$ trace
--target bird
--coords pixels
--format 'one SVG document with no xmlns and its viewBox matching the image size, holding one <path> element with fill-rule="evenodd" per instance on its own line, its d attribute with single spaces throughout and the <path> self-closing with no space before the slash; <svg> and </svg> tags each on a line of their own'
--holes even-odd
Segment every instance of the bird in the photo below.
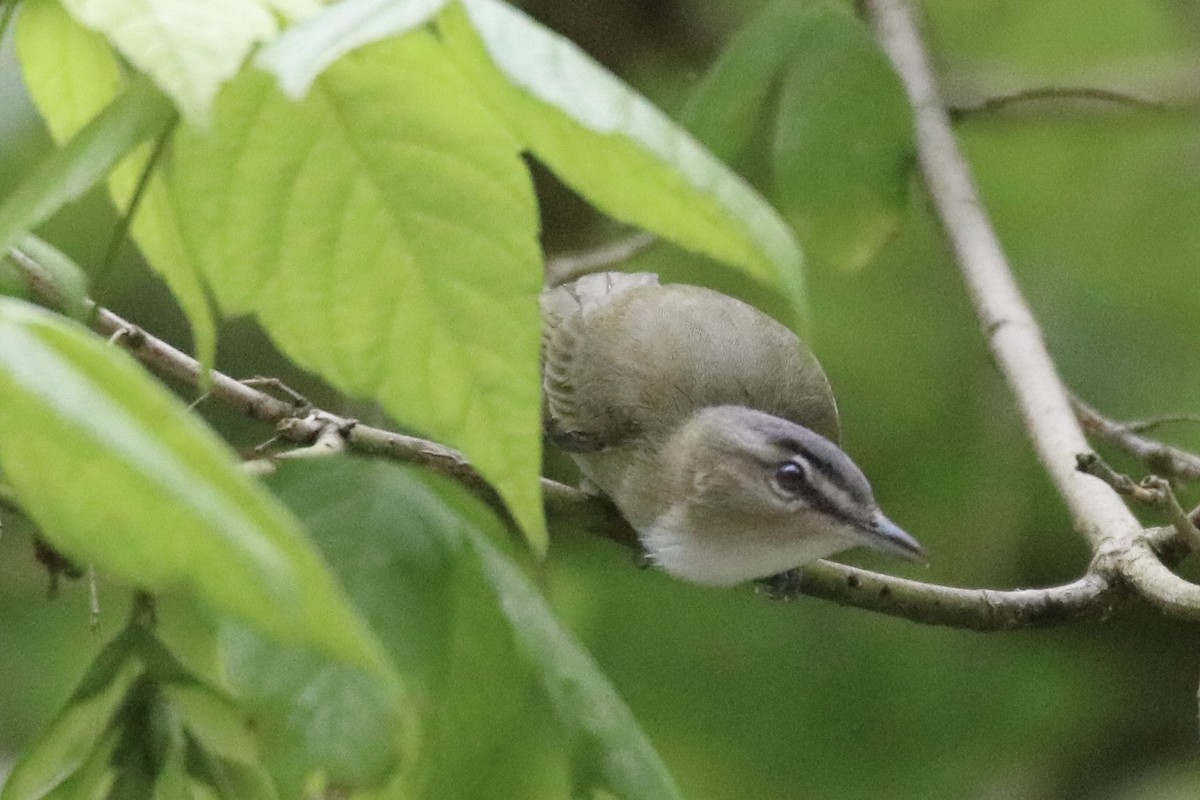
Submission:
<svg viewBox="0 0 1200 800">
<path fill-rule="evenodd" d="M 839 417 L 830 385 L 816 358 L 790 329 L 747 303 L 704 287 L 663 283 L 652 273 L 596 272 L 545 290 L 541 295 L 543 414 L 546 438 L 572 456 L 589 488 L 609 497 L 636 532 L 647 560 L 678 579 L 718 587 L 794 574 L 797 567 L 861 545 L 912 560 L 925 561 L 921 544 L 881 512 L 866 476 L 839 446 Z"/>
</svg>

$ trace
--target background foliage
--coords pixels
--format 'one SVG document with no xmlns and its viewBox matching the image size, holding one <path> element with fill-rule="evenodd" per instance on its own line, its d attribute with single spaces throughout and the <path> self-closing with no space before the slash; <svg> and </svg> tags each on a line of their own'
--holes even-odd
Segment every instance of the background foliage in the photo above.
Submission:
<svg viewBox="0 0 1200 800">
<path fill-rule="evenodd" d="M 821 796 L 1128 798 L 1192 797 L 1200 787 L 1195 700 L 1200 639 L 1194 628 L 1130 608 L 1102 624 L 991 636 L 928 628 L 810 601 L 776 605 L 750 590 L 708 591 L 637 569 L 613 546 L 569 533 L 553 538 L 550 558 L 533 572 L 562 621 L 577 634 L 627 702 L 687 796 L 715 798 Z M 1114 417 L 1196 409 L 1200 390 L 1193 333 L 1200 302 L 1200 239 L 1194 228 L 1200 213 L 1200 16 L 1189 3 L 1055 0 L 1036 4 L 944 0 L 921 5 L 949 100 L 963 106 L 1030 87 L 1103 86 L 1167 101 L 1167 111 L 1064 101 L 1024 103 L 963 117 L 958 129 L 1002 239 L 1069 384 Z M 917 192 L 898 235 L 869 268 L 849 274 L 809 254 L 811 337 L 839 396 L 847 449 L 871 476 L 884 507 L 931 549 L 928 571 L 856 555 L 863 564 L 956 585 L 1029 586 L 1068 579 L 1082 571 L 1088 556 L 1045 482 L 982 346 L 945 247 Z M 454 537 L 423 548 L 360 557 L 390 565 L 355 602 L 400 628 L 375 627 L 381 638 L 421 644 L 406 689 L 429 698 L 456 697 L 454 717 L 429 723 L 448 758 L 408 781 L 427 795 L 542 797 L 566 797 L 587 758 L 563 747 L 550 692 L 531 687 L 500 619 L 478 609 L 486 556 L 473 567 L 453 554 L 470 543 Z M 27 531 L 9 524 L 0 542 L 0 751 L 18 754 L 54 716 L 107 636 L 119 630 L 129 598 L 102 576 L 100 634 L 88 631 L 86 589 L 74 582 L 49 602 Z M 598 2 L 525 6 L 669 111 L 682 116 L 701 75 L 751 13 L 743 4 Z M 49 148 L 49 140 L 26 101 L 8 42 L 0 53 L 0 187 L 12 187 Z M 93 293 L 154 332 L 184 343 L 188 331 L 164 288 L 139 265 L 131 250 Z M 271 374 L 300 386 L 320 405 L 341 402 L 278 354 L 252 323 L 223 322 L 218 366 L 234 375 Z M 588 246 L 613 234 L 561 185 L 538 173 L 546 251 Z M 41 232 L 85 264 L 100 262 L 115 220 L 106 200 L 95 192 L 48 223 Z M 270 715 L 275 660 L 262 642 L 245 642 L 239 685 Z M 650 252 L 631 265 L 715 285 L 734 279 L 676 253 Z M 164 632 L 193 665 L 205 663 L 206 632 L 181 624 Z M 238 444 L 254 444 L 264 432 L 217 408 L 206 408 L 210 421 Z M 473 647 L 493 655 L 491 674 L 439 674 L 435 664 L 471 665 Z M 447 603 L 424 609 L 428 592 L 405 593 L 413 575 L 433 576 Z M 276 486 L 294 505 L 321 500 L 295 475 Z M 264 747 L 280 775 L 289 730 L 281 727 Z M 329 752 L 331 771 L 370 769 L 364 743 L 344 764 Z M 482 728 L 511 732 L 500 750 L 463 732 Z M 396 478 L 364 473 L 356 481 L 386 490 Z M 1197 447 L 1200 433 L 1182 427 L 1176 440 Z M 391 603 L 411 609 L 397 621 Z"/>
</svg>

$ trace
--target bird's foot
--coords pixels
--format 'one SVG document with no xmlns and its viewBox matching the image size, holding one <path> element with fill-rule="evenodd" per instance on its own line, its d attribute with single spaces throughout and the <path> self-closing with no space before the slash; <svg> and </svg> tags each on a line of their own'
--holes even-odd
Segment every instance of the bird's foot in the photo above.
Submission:
<svg viewBox="0 0 1200 800">
<path fill-rule="evenodd" d="M 761 590 L 765 592 L 770 599 L 782 601 L 791 601 L 801 596 L 803 587 L 803 575 L 801 569 L 794 568 L 759 580 L 758 584 Z"/>
</svg>

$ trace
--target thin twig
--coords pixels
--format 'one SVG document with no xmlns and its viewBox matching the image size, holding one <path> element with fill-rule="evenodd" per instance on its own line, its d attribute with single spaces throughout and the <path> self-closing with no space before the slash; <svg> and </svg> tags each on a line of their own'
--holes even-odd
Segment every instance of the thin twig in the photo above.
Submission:
<svg viewBox="0 0 1200 800">
<path fill-rule="evenodd" d="M 877 38 L 899 75 L 913 106 L 919 166 L 928 194 L 950 242 L 989 347 L 1014 396 L 1039 457 L 1070 512 L 1076 529 L 1088 542 L 1096 556 L 1093 563 L 1106 574 L 1126 579 L 1139 593 L 1169 613 L 1200 620 L 1200 587 L 1185 581 L 1166 568 L 1144 542 L 1140 525 L 1118 496 L 1106 486 L 1075 471 L 1074 455 L 1090 449 L 1074 415 L 1067 391 L 1044 344 L 1038 323 L 1021 295 L 954 136 L 950 120 L 941 100 L 913 15 L 903 0 L 865 0 L 864 5 Z"/>
<path fill-rule="evenodd" d="M 1150 476 L 1143 480 L 1142 485 L 1159 493 L 1162 499 L 1161 504 L 1165 509 L 1173 525 L 1183 540 L 1187 542 L 1193 551 L 1200 550 L 1200 529 L 1188 513 L 1184 511 L 1177 498 L 1169 481 L 1157 476 Z"/>
<path fill-rule="evenodd" d="M 1174 424 L 1200 424 L 1200 414 L 1180 413 L 1182 414 L 1169 414 L 1126 421 L 1123 424 L 1126 429 L 1137 433 L 1144 433 L 1158 427 Z"/>
<path fill-rule="evenodd" d="M 1145 464 L 1151 471 L 1166 477 L 1192 481 L 1200 480 L 1200 456 L 1141 435 L 1138 430 L 1144 430 L 1167 419 L 1148 420 L 1137 423 L 1120 423 L 1107 418 L 1093 407 L 1076 396 L 1071 396 L 1073 409 L 1084 431 L 1101 441 L 1125 451 Z M 1169 418 L 1176 420 L 1191 418 L 1184 416 Z"/>
<path fill-rule="evenodd" d="M 546 285 L 552 287 L 571 282 L 586 274 L 613 267 L 630 259 L 653 244 L 657 239 L 652 234 L 641 232 L 596 249 L 578 253 L 561 255 L 548 259 L 545 267 Z"/>
<path fill-rule="evenodd" d="M 100 620 L 101 608 L 99 596 L 98 581 L 96 570 L 94 564 L 88 564 L 86 571 L 86 577 L 88 589 L 89 607 L 89 628 L 94 633 L 98 632 L 100 628 Z"/>
<path fill-rule="evenodd" d="M 1000 112 L 1013 107 L 1050 102 L 1082 102 L 1097 106 L 1115 106 L 1160 112 L 1170 110 L 1169 104 L 1114 90 L 1096 87 L 1036 87 L 998 96 L 990 97 L 973 105 L 948 107 L 948 113 L 952 120 L 957 121 L 968 116 Z"/>
<path fill-rule="evenodd" d="M 1095 453 L 1083 453 L 1076 456 L 1078 471 L 1099 478 L 1121 495 L 1163 510 L 1170 519 L 1180 538 L 1192 551 L 1200 549 L 1200 531 L 1189 515 L 1182 508 L 1168 480 L 1154 475 L 1148 476 L 1139 482 L 1122 473 L 1116 471 Z"/>
<path fill-rule="evenodd" d="M 124 243 L 158 163 L 179 122 L 179 114 L 175 111 L 163 127 L 142 169 L 132 195 L 111 236 L 104 256 L 92 277 L 93 291 L 103 297 L 103 290 L 111 276 L 120 246 Z"/>
<path fill-rule="evenodd" d="M 278 461 L 283 460 L 320 458 L 339 455 L 347 451 L 346 435 L 347 429 L 344 421 L 336 418 L 328 418 L 328 424 L 317 435 L 311 444 L 276 453 L 266 457 L 252 459 L 242 462 L 243 469 L 257 475 L 269 474 L 275 470 Z M 261 445 L 254 450 L 261 451 L 266 450 L 266 445 Z M 315 412 L 318 416 L 322 412 Z M 278 440 L 276 436 L 272 441 Z"/>
<path fill-rule="evenodd" d="M 1076 455 L 1076 467 L 1078 471 L 1098 478 L 1103 481 L 1119 494 L 1145 504 L 1155 506 L 1161 505 L 1162 499 L 1160 492 L 1155 489 L 1138 483 L 1128 476 L 1115 470 L 1095 453 L 1088 452 Z"/>
<path fill-rule="evenodd" d="M 293 389 L 280 379 L 273 377 L 256 376 L 240 381 L 245 385 L 257 388 L 268 388 L 286 396 L 296 409 L 310 409 L 314 407 L 307 397 Z"/>
</svg>

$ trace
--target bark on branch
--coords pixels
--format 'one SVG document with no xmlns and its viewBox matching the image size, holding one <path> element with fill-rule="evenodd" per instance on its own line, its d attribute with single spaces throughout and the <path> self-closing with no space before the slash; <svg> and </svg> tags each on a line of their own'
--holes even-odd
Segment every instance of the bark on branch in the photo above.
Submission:
<svg viewBox="0 0 1200 800">
<path fill-rule="evenodd" d="M 950 242 L 989 347 L 1012 392 L 1039 457 L 1070 512 L 1076 529 L 1089 543 L 1095 555 L 1094 568 L 1112 580 L 1127 582 L 1141 595 L 1170 614 L 1200 620 L 1200 587 L 1173 574 L 1153 553 L 1138 522 L 1116 493 L 1102 481 L 1075 470 L 1075 456 L 1089 451 L 1089 445 L 1075 417 L 1069 395 L 1044 344 L 1040 328 L 1018 288 L 955 139 L 949 117 L 939 97 L 929 61 L 911 11 L 903 0 L 865 0 L 865 10 L 880 44 L 890 58 L 908 94 L 914 112 L 919 165 L 928 194 Z"/>
</svg>

